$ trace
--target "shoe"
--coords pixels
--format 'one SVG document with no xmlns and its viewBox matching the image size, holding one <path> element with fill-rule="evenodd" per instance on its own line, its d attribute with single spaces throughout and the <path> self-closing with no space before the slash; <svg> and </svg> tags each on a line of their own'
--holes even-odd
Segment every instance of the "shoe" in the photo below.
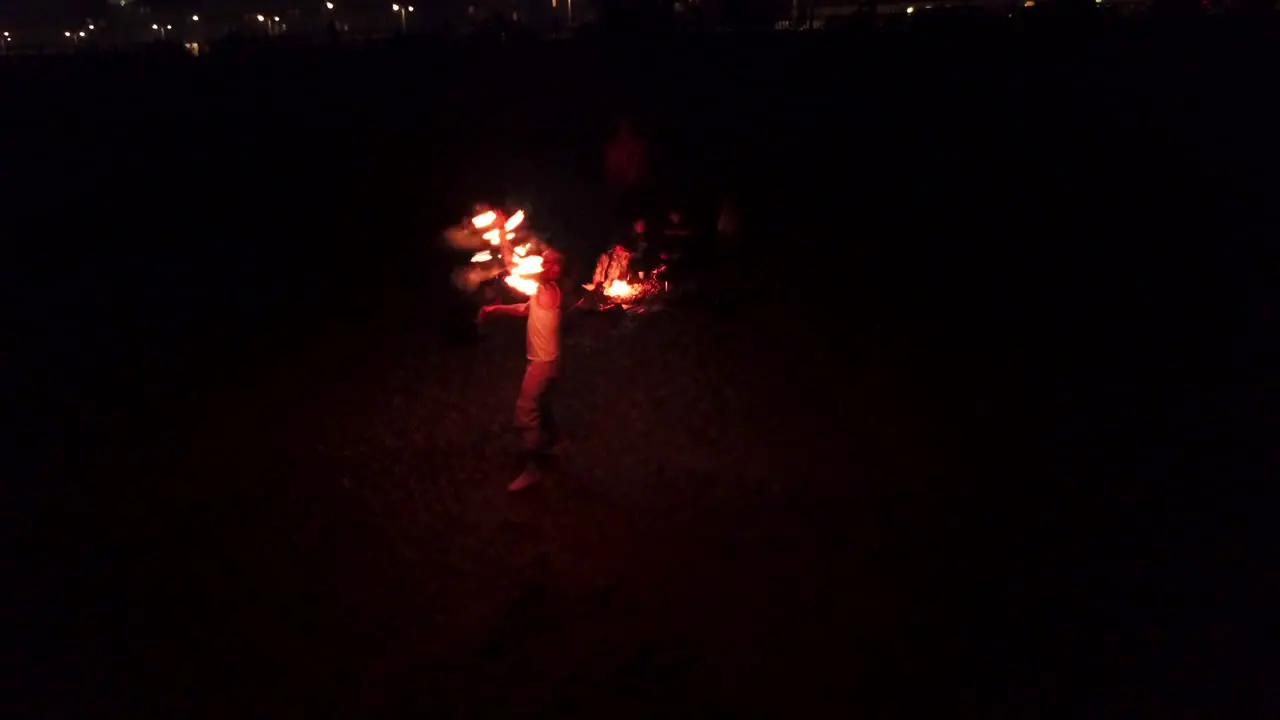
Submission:
<svg viewBox="0 0 1280 720">
<path fill-rule="evenodd" d="M 514 481 L 507 488 L 509 492 L 514 492 L 522 490 L 538 482 L 540 478 L 536 472 L 526 470 Z"/>
</svg>

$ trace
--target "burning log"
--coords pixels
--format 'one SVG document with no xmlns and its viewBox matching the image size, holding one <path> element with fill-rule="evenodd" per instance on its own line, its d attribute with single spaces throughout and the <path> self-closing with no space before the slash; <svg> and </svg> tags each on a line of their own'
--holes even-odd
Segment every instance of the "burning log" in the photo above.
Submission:
<svg viewBox="0 0 1280 720">
<path fill-rule="evenodd" d="M 642 286 L 637 283 L 630 283 L 624 280 L 619 279 L 615 279 L 603 290 L 603 294 L 617 301 L 622 302 L 635 298 L 642 290 Z"/>
</svg>

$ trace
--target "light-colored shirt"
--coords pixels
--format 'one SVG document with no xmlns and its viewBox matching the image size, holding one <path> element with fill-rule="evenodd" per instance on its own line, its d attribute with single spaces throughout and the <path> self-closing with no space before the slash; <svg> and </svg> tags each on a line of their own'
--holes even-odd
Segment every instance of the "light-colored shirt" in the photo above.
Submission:
<svg viewBox="0 0 1280 720">
<path fill-rule="evenodd" d="M 559 340 L 560 306 L 561 299 L 559 287 L 555 282 L 541 284 L 537 293 L 528 299 L 527 338 L 527 355 L 530 360 L 542 362 L 554 361 L 558 358 Z"/>
</svg>

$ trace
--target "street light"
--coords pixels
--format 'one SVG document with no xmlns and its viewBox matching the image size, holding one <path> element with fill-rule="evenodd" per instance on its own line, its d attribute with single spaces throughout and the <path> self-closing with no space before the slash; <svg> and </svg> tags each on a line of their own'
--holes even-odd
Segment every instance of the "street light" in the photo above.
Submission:
<svg viewBox="0 0 1280 720">
<path fill-rule="evenodd" d="M 199 16 L 197 15 L 193 15 L 191 19 L 193 23 L 194 22 L 199 22 Z"/>
<path fill-rule="evenodd" d="M 90 24 L 87 26 L 88 30 L 95 30 L 95 26 L 92 24 Z"/>
<path fill-rule="evenodd" d="M 263 15 L 257 15 L 256 17 L 259 22 L 266 24 L 268 33 L 270 35 L 276 34 L 280 20 L 279 16 L 274 16 L 270 18 Z"/>
<path fill-rule="evenodd" d="M 331 11 L 333 10 L 335 6 L 333 2 L 326 2 L 325 5 L 326 9 Z"/>
<path fill-rule="evenodd" d="M 172 25 L 167 25 L 161 26 L 157 24 L 153 24 L 152 29 L 160 33 L 162 40 L 167 39 L 167 31 L 172 29 Z"/>
<path fill-rule="evenodd" d="M 407 23 L 406 12 L 413 12 L 414 10 L 413 6 L 409 6 L 405 7 L 398 4 L 392 3 L 392 10 L 400 15 L 402 29 L 402 33 L 407 33 Z"/>
</svg>

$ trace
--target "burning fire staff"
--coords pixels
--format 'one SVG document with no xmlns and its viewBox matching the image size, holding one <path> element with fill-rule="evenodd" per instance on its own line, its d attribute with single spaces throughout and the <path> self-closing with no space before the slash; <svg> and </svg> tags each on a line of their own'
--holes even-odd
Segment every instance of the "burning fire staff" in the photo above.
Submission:
<svg viewBox="0 0 1280 720">
<path fill-rule="evenodd" d="M 524 277 L 537 285 L 528 288 L 529 299 L 524 303 L 505 305 L 488 305 L 481 309 L 477 321 L 483 324 L 492 315 L 527 316 L 527 365 L 515 411 L 515 425 L 520 432 L 525 459 L 524 471 L 507 487 L 511 492 L 523 489 L 541 480 L 546 456 L 563 449 L 563 443 L 557 433 L 550 405 L 553 390 L 558 373 L 561 305 L 561 294 L 557 281 L 560 275 L 563 258 L 556 251 L 548 249 L 541 257 L 541 271 Z"/>
</svg>

